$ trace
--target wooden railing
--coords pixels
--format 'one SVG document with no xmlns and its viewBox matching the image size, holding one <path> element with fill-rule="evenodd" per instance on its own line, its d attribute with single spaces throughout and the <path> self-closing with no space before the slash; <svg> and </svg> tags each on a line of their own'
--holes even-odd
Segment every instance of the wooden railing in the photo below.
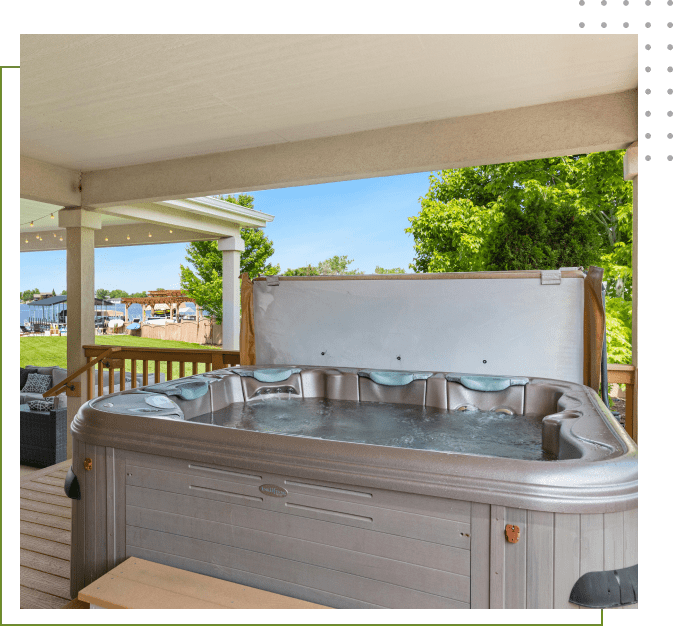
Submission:
<svg viewBox="0 0 673 626">
<path fill-rule="evenodd" d="M 82 346 L 88 363 L 43 394 L 46 397 L 58 395 L 65 389 L 66 395 L 81 397 L 81 391 L 75 379 L 86 373 L 86 391 L 84 395 L 87 400 L 115 391 L 115 371 L 119 369 L 119 391 L 126 390 L 126 373 L 131 373 L 130 389 L 149 384 L 150 373 L 154 374 L 153 381 L 158 383 L 161 379 L 162 362 L 166 364 L 166 381 L 199 373 L 206 372 L 240 364 L 240 352 L 211 349 L 185 349 L 150 348 L 96 345 Z M 104 383 L 104 372 L 107 370 L 108 386 L 106 391 Z M 138 382 L 138 376 L 142 372 L 142 380 Z"/>
<path fill-rule="evenodd" d="M 623 384 L 626 386 L 625 411 L 625 429 L 629 435 L 635 440 L 637 440 L 637 427 L 635 405 L 634 406 L 635 395 L 634 391 L 637 384 L 637 374 L 635 366 L 631 365 L 608 364 L 608 384 Z"/>
</svg>

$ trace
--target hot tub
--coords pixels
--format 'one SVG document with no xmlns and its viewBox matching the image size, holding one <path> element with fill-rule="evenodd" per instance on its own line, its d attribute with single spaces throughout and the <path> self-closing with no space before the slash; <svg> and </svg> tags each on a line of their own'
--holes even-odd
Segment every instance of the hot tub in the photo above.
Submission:
<svg viewBox="0 0 673 626">
<path fill-rule="evenodd" d="M 72 595 L 127 558 L 133 556 L 338 608 L 567 608 L 631 605 L 638 599 L 632 566 L 637 565 L 637 450 L 633 442 L 589 387 L 551 379 L 286 365 L 231 368 L 105 396 L 84 404 L 73 423 L 73 469 L 66 488 L 73 500 Z M 603 584 L 617 570 L 617 584 Z"/>
</svg>

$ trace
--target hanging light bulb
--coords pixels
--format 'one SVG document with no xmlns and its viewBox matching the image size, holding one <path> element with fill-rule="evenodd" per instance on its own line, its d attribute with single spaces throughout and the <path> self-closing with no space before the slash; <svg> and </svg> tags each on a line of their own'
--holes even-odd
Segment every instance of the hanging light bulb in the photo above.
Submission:
<svg viewBox="0 0 673 626">
<path fill-rule="evenodd" d="M 54 238 L 58 237 L 57 236 L 57 234 L 55 233 L 53 233 Z"/>
<path fill-rule="evenodd" d="M 126 239 L 127 237 L 127 240 L 130 240 L 130 235 L 127 235 Z"/>
<path fill-rule="evenodd" d="M 63 237 L 62 236 L 58 239 L 61 241 L 63 241 Z"/>
<path fill-rule="evenodd" d="M 25 239 L 25 243 L 28 243 L 28 239 Z"/>
<path fill-rule="evenodd" d="M 38 239 L 40 238 L 39 235 L 36 234 L 35 238 L 36 236 L 36 239 Z"/>
<path fill-rule="evenodd" d="M 34 222 L 32 220 L 30 223 L 30 227 L 33 227 L 34 226 Z"/>
<path fill-rule="evenodd" d="M 148 235 L 149 238 L 153 237 L 152 236 L 151 232 L 149 232 Z"/>
<path fill-rule="evenodd" d="M 108 241 L 108 237 L 105 237 L 105 241 L 107 242 Z"/>
<path fill-rule="evenodd" d="M 54 219 L 54 213 L 51 213 L 51 219 Z"/>
<path fill-rule="evenodd" d="M 169 233 L 171 233 L 172 235 L 173 231 L 172 228 L 171 230 L 170 228 Z"/>
</svg>

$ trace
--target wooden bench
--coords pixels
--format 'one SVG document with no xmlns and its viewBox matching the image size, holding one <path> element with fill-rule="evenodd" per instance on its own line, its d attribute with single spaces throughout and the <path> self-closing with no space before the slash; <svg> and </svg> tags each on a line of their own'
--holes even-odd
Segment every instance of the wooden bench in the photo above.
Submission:
<svg viewBox="0 0 673 626">
<path fill-rule="evenodd" d="M 127 560 L 79 592 L 78 600 L 89 603 L 91 609 L 306 609 L 323 609 L 327 607 L 191 572 L 131 557 Z"/>
</svg>

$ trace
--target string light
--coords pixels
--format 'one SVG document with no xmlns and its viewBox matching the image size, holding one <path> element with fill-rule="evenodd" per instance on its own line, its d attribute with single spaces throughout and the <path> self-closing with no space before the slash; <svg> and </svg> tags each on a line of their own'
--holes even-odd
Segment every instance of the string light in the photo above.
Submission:
<svg viewBox="0 0 673 626">
<path fill-rule="evenodd" d="M 54 238 L 58 237 L 57 236 L 57 234 L 55 233 L 53 233 Z"/>
<path fill-rule="evenodd" d="M 148 232 L 148 237 L 151 238 L 152 236 L 151 231 L 149 234 Z"/>
<path fill-rule="evenodd" d="M 40 238 L 39 235 L 36 234 L 35 238 L 38 239 Z"/>
<path fill-rule="evenodd" d="M 107 242 L 108 241 L 108 237 L 105 237 L 105 241 Z"/>
<path fill-rule="evenodd" d="M 58 239 L 61 241 L 63 241 L 63 237 L 62 236 Z"/>
<path fill-rule="evenodd" d="M 25 243 L 28 243 L 28 239 L 25 239 Z"/>
<path fill-rule="evenodd" d="M 130 235 L 127 235 L 126 239 L 127 237 L 127 240 L 130 240 Z"/>
<path fill-rule="evenodd" d="M 171 233 L 172 235 L 173 232 L 171 228 L 169 231 L 169 233 Z"/>
<path fill-rule="evenodd" d="M 30 227 L 34 227 L 34 223 L 32 220 L 30 223 Z"/>
<path fill-rule="evenodd" d="M 51 213 L 51 219 L 54 219 L 54 213 Z"/>
</svg>

